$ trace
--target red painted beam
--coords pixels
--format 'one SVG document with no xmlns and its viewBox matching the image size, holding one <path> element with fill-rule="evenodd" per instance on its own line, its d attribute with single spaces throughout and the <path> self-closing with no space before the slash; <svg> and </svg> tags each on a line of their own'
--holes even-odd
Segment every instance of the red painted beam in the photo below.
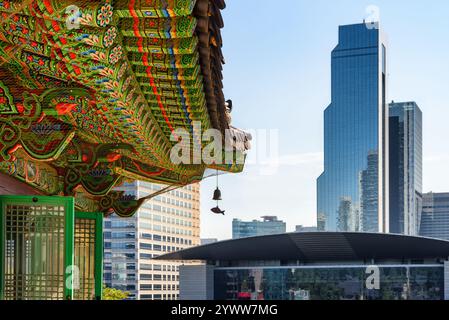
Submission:
<svg viewBox="0 0 449 320">
<path fill-rule="evenodd" d="M 0 195 L 40 195 L 40 192 L 39 192 L 34 188 L 30 186 L 25 183 L 18 180 L 12 177 L 2 173 L 0 173 Z"/>
</svg>

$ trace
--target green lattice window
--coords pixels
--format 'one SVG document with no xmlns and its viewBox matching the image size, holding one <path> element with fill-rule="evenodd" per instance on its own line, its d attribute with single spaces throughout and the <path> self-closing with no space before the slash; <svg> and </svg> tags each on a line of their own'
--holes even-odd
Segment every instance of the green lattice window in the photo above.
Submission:
<svg viewBox="0 0 449 320">
<path fill-rule="evenodd" d="M 74 198 L 64 197 L 0 196 L 0 299 L 11 300 L 59 300 L 66 299 L 89 300 L 101 297 L 102 287 L 102 261 L 103 251 L 102 214 L 90 213 L 74 213 Z"/>
<path fill-rule="evenodd" d="M 35 197 L 4 196 L 0 198 L 0 238 L 1 250 L 0 259 L 1 273 L 0 290 L 1 298 L 7 300 L 59 300 L 73 294 L 66 284 L 67 279 L 66 270 L 67 266 L 73 264 L 72 250 L 73 244 L 73 220 L 74 208 L 73 199 L 58 197 Z"/>
<path fill-rule="evenodd" d="M 75 264 L 78 268 L 79 272 L 79 287 L 75 286 L 74 293 L 74 299 L 81 300 L 91 300 L 101 296 L 102 284 L 102 261 L 103 249 L 102 220 L 102 213 L 81 213 L 77 212 L 75 218 L 75 229 L 74 248 Z"/>
</svg>

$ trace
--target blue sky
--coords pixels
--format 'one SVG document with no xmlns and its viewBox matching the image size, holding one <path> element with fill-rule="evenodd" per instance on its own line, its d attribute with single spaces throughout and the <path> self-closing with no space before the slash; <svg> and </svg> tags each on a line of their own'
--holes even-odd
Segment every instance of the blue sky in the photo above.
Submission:
<svg viewBox="0 0 449 320">
<path fill-rule="evenodd" d="M 201 226 L 202 237 L 226 239 L 231 237 L 231 225 L 233 217 L 251 221 L 265 215 L 276 215 L 287 222 L 288 231 L 292 231 L 297 224 L 314 225 L 316 218 L 316 179 L 323 171 L 323 111 L 330 102 L 330 54 L 338 40 L 338 25 L 360 23 L 367 17 L 366 8 L 371 5 L 379 6 L 381 25 L 389 39 L 389 100 L 402 101 L 416 101 L 424 113 L 424 191 L 449 192 L 449 2 L 445 0 L 420 1 L 400 0 L 391 1 L 329 0 L 285 0 L 279 3 L 268 0 L 227 0 L 227 7 L 223 12 L 225 26 L 223 32 L 225 62 L 224 71 L 225 96 L 234 100 L 233 125 L 248 129 L 279 129 L 280 167 L 275 175 L 262 175 L 260 166 L 248 165 L 243 174 L 220 176 L 220 184 L 224 199 L 221 206 L 228 211 L 225 217 L 212 215 L 209 210 L 214 204 L 211 199 L 215 184 L 214 178 L 202 183 Z"/>
</svg>

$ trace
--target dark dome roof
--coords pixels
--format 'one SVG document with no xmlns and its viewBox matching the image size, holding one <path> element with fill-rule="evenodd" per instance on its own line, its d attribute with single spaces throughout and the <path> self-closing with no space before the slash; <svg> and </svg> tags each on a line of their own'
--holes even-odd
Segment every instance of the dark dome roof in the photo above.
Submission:
<svg viewBox="0 0 449 320">
<path fill-rule="evenodd" d="M 314 232 L 312 233 L 294 233 L 230 240 L 192 248 L 158 257 L 157 260 L 217 260 L 228 261 L 249 260 L 253 261 L 274 260 L 284 260 L 312 262 L 317 261 L 349 261 L 373 259 L 410 259 L 443 258 L 449 257 L 449 242 L 436 239 L 388 234 L 356 233 Z"/>
</svg>

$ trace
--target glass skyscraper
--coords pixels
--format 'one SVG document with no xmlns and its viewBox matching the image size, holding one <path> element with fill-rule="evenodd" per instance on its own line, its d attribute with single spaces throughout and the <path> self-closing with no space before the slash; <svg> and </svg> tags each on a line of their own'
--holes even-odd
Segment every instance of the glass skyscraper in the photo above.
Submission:
<svg viewBox="0 0 449 320">
<path fill-rule="evenodd" d="M 389 232 L 388 165 L 388 106 L 386 102 L 387 94 L 387 43 L 378 25 L 368 24 L 343 25 L 339 29 L 339 43 L 332 53 L 332 102 L 325 111 L 325 119 L 324 150 L 325 154 L 324 173 L 318 178 L 317 185 L 318 209 L 318 226 L 324 231 L 350 231 Z"/>
<path fill-rule="evenodd" d="M 428 237 L 441 239 L 449 241 L 449 193 L 429 193 L 423 195 L 423 207 L 421 220 L 420 235 L 424 237 Z"/>
<path fill-rule="evenodd" d="M 415 102 L 393 103 L 390 104 L 389 140 L 390 152 L 389 150 L 390 192 L 390 232 L 393 233 L 415 236 L 419 235 L 419 231 L 422 206 L 422 116 L 422 112 Z"/>
<path fill-rule="evenodd" d="M 262 217 L 263 221 L 259 221 L 255 220 L 251 221 L 242 221 L 235 218 L 232 223 L 232 227 L 233 239 L 238 239 L 243 238 L 260 236 L 269 235 L 281 234 L 286 232 L 286 223 L 277 219 L 277 217 L 271 216 Z"/>
</svg>

